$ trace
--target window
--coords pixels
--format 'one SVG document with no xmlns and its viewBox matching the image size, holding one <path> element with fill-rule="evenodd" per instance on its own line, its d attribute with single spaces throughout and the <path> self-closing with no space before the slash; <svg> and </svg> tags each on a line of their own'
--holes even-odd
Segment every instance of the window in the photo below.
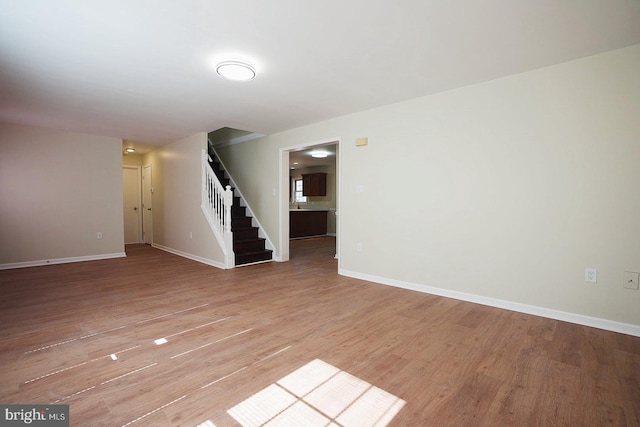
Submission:
<svg viewBox="0 0 640 427">
<path fill-rule="evenodd" d="M 307 197 L 303 195 L 303 180 L 301 179 L 295 179 L 294 184 L 294 203 L 306 203 L 307 201 Z"/>
</svg>

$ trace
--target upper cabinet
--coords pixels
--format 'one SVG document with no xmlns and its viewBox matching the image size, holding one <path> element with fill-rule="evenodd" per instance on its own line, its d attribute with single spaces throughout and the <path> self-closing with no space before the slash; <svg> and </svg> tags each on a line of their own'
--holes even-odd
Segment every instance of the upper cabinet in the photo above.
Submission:
<svg viewBox="0 0 640 427">
<path fill-rule="evenodd" d="M 313 173 L 309 174 L 302 174 L 303 184 L 303 196 L 326 196 L 326 173 Z"/>
</svg>

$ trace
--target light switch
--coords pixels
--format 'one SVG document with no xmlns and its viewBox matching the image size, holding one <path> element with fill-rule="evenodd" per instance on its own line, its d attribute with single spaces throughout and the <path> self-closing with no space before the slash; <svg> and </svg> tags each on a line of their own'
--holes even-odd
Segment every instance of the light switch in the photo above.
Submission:
<svg viewBox="0 0 640 427">
<path fill-rule="evenodd" d="M 364 146 L 368 145 L 368 139 L 367 137 L 363 137 L 361 138 L 357 138 L 355 142 L 355 144 L 357 147 Z"/>
</svg>

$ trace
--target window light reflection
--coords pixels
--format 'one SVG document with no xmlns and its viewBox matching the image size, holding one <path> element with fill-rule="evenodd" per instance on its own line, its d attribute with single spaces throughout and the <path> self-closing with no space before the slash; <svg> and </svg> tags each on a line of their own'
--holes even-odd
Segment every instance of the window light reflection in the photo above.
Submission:
<svg viewBox="0 0 640 427">
<path fill-rule="evenodd" d="M 228 414 L 244 427 L 270 427 L 286 425 L 304 425 L 308 427 L 322 426 L 365 427 L 382 427 L 387 425 L 405 405 L 405 401 L 321 360 L 316 359 L 269 386 L 228 410 Z"/>
</svg>

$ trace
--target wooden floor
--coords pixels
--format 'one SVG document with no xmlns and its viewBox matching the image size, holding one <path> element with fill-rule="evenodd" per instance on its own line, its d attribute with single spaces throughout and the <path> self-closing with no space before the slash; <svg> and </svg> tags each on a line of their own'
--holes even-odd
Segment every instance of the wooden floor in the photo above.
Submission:
<svg viewBox="0 0 640 427">
<path fill-rule="evenodd" d="M 240 426 L 229 410 L 266 388 L 281 392 L 284 377 L 317 359 L 329 365 L 400 403 L 399 409 L 389 426 L 640 426 L 640 338 L 376 284 L 339 276 L 334 256 L 335 242 L 331 237 L 291 241 L 291 262 L 261 264 L 224 271 L 141 245 L 127 247 L 127 258 L 0 271 L 0 365 L 0 404 L 69 404 L 72 426 Z M 337 416 L 335 425 L 370 427 L 363 419 L 350 425 Z M 373 413 L 381 408 L 378 400 L 367 409 Z M 339 394 L 326 399 L 340 400 Z"/>
</svg>

